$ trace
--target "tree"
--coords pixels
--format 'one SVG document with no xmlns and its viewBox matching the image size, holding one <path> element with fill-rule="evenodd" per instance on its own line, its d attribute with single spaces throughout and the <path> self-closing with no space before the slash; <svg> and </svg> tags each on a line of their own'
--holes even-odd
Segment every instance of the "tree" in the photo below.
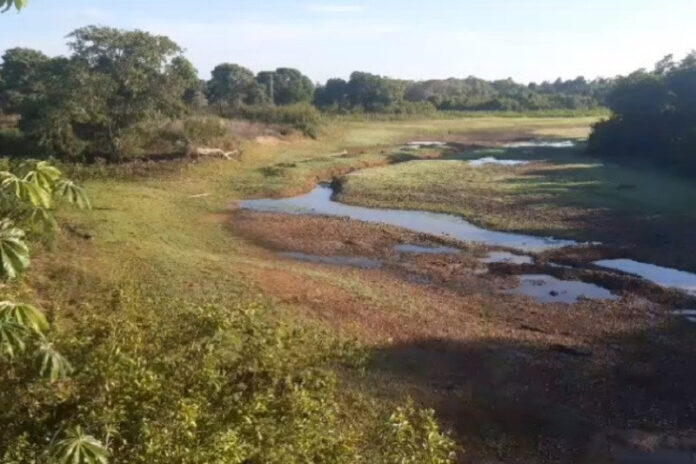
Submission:
<svg viewBox="0 0 696 464">
<path fill-rule="evenodd" d="M 647 121 L 658 117 L 666 110 L 668 102 L 668 90 L 663 80 L 657 75 L 640 70 L 618 81 L 607 98 L 608 107 L 623 118 L 635 121 Z"/>
<path fill-rule="evenodd" d="M 212 73 L 212 77 L 208 82 L 206 86 L 206 94 L 209 101 L 217 105 L 221 108 L 224 106 L 229 106 L 233 108 L 238 108 L 245 104 L 259 104 L 264 102 L 268 99 L 264 94 L 263 89 L 256 83 L 253 72 L 248 69 L 236 64 L 224 63 L 215 67 Z"/>
<path fill-rule="evenodd" d="M 614 114 L 609 120 L 596 124 L 589 140 L 588 149 L 597 155 L 618 158 L 641 158 L 653 161 L 656 165 L 676 167 L 682 172 L 696 173 L 696 87 L 696 53 L 692 52 L 677 64 L 670 54 L 658 62 L 652 72 L 640 70 L 617 80 L 605 99 Z"/>
<path fill-rule="evenodd" d="M 149 119 L 178 117 L 187 110 L 184 99 L 197 84 L 195 69 L 181 54 L 181 48 L 169 38 L 140 31 L 126 31 L 104 27 L 89 26 L 77 30 L 69 35 L 72 54 L 69 58 L 56 58 L 47 61 L 37 74 L 35 81 L 42 87 L 42 96 L 21 111 L 21 128 L 43 148 L 46 155 L 78 160 L 91 156 L 100 156 L 112 160 L 123 159 L 129 147 L 123 143 L 128 133 L 134 131 L 140 123 Z"/>
<path fill-rule="evenodd" d="M 24 48 L 13 48 L 5 51 L 2 57 L 2 65 L 0 69 L 0 108 L 6 113 L 18 113 L 22 102 L 26 99 L 37 98 L 43 91 L 39 77 L 42 68 L 50 59 L 40 51 Z"/>
<path fill-rule="evenodd" d="M 274 103 L 278 105 L 287 105 L 304 102 L 311 102 L 314 91 L 314 85 L 308 77 L 302 74 L 299 70 L 291 68 L 279 68 L 274 71 L 267 71 L 261 72 L 256 76 L 256 81 L 264 87 L 268 95 L 272 94 Z"/>
<path fill-rule="evenodd" d="M 321 108 L 332 106 L 341 107 L 345 106 L 347 103 L 347 97 L 348 85 L 345 80 L 338 78 L 334 78 L 328 80 L 324 86 L 320 86 L 315 89 L 314 100 L 314 104 Z"/>
<path fill-rule="evenodd" d="M 376 75 L 368 73 L 355 71 L 351 74 L 350 79 L 347 85 L 347 96 L 348 100 L 352 106 L 362 107 L 366 111 L 377 111 L 384 110 L 394 104 L 402 100 L 406 87 L 395 81 Z"/>
<path fill-rule="evenodd" d="M 198 72 L 191 62 L 183 56 L 176 56 L 168 66 L 167 74 L 171 80 L 170 90 L 176 95 L 182 95 L 183 102 L 190 106 L 193 103 L 199 93 L 203 91 L 203 86 L 198 76 Z"/>
</svg>

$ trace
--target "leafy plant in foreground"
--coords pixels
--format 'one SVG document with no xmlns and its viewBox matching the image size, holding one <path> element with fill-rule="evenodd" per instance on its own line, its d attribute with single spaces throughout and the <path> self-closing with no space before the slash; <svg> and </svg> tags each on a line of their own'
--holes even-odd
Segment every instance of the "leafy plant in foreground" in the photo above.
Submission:
<svg viewBox="0 0 696 464">
<path fill-rule="evenodd" d="M 108 461 L 109 452 L 100 441 L 90 435 L 85 433 L 81 427 L 79 426 L 69 430 L 65 438 L 57 443 L 54 450 L 53 455 L 59 464 L 106 464 Z"/>
<path fill-rule="evenodd" d="M 55 199 L 62 199 L 84 209 L 91 207 L 88 197 L 82 188 L 69 179 L 65 178 L 60 170 L 46 161 L 29 161 L 21 164 L 13 170 L 0 171 L 0 208 L 5 217 L 0 222 L 0 258 L 1 262 L 0 277 L 14 279 L 29 266 L 29 250 L 25 240 L 25 231 L 14 224 L 39 222 L 50 227 L 56 227 L 50 211 Z"/>
<path fill-rule="evenodd" d="M 27 4 L 29 0 L 0 0 L 0 11 L 4 12 L 8 10 L 14 6 L 18 10 L 24 8 Z"/>
<path fill-rule="evenodd" d="M 24 231 L 14 226 L 11 220 L 7 219 L 0 220 L 0 259 L 2 263 L 2 267 L 0 270 L 0 275 L 10 279 L 15 278 L 29 266 L 29 249 L 25 241 L 25 235 Z"/>
</svg>

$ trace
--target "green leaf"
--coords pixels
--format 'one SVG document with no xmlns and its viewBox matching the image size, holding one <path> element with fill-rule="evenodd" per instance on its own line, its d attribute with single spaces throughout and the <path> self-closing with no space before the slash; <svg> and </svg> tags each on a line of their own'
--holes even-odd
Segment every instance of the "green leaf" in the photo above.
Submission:
<svg viewBox="0 0 696 464">
<path fill-rule="evenodd" d="M 25 339 L 27 337 L 28 333 L 27 329 L 20 325 L 11 321 L 0 320 L 0 352 L 6 354 L 9 358 L 13 358 L 17 354 L 23 352 L 26 346 Z"/>
<path fill-rule="evenodd" d="M 63 175 L 59 169 L 45 161 L 39 161 L 34 164 L 33 169 L 28 172 L 23 179 L 34 184 L 48 192 L 52 191 L 55 184 Z"/>
<path fill-rule="evenodd" d="M 0 276 L 10 279 L 15 278 L 30 265 L 29 250 L 24 240 L 25 234 L 22 230 L 13 226 L 11 221 L 5 219 L 0 222 L 0 260 L 1 264 L 0 271 Z"/>
<path fill-rule="evenodd" d="M 22 303 L 17 303 L 9 301 L 0 301 L 0 320 L 16 324 L 23 327 L 28 330 L 38 334 L 43 334 L 48 328 L 48 323 L 43 312 L 34 306 Z"/>
<path fill-rule="evenodd" d="M 85 433 L 81 427 L 78 426 L 68 431 L 66 438 L 58 442 L 55 446 L 53 455 L 57 462 L 61 464 L 108 464 L 109 453 L 106 447 L 98 440 L 92 436 Z"/>
<path fill-rule="evenodd" d="M 43 188 L 36 182 L 32 180 L 29 173 L 25 178 L 20 178 L 8 171 L 0 172 L 0 178 L 3 179 L 0 185 L 4 192 L 14 196 L 18 200 L 26 202 L 36 207 L 51 208 L 51 198 L 50 191 Z"/>
<path fill-rule="evenodd" d="M 65 199 L 70 203 L 77 205 L 80 209 L 91 209 L 91 205 L 88 197 L 84 189 L 68 179 L 61 179 L 58 183 L 55 193 L 58 196 Z"/>
<path fill-rule="evenodd" d="M 59 353 L 51 343 L 44 339 L 39 346 L 37 352 L 40 362 L 40 374 L 45 377 L 49 378 L 50 382 L 54 382 L 59 379 L 67 377 L 71 373 L 73 369 L 68 360 Z"/>
<path fill-rule="evenodd" d="M 4 12 L 8 10 L 14 5 L 14 6 L 18 11 L 25 7 L 27 5 L 28 1 L 29 0 L 0 0 L 0 9 Z"/>
</svg>

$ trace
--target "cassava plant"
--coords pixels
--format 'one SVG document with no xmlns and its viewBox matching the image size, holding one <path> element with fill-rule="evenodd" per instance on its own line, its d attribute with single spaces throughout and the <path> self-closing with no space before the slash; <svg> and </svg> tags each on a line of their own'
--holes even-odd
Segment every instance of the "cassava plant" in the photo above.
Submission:
<svg viewBox="0 0 696 464">
<path fill-rule="evenodd" d="M 65 177 L 59 169 L 45 161 L 28 161 L 20 164 L 16 169 L 0 170 L 0 211 L 3 217 L 0 221 L 0 277 L 7 279 L 14 279 L 29 266 L 29 250 L 25 240 L 25 232 L 20 225 L 35 225 L 36 223 L 53 228 L 55 224 L 51 211 L 56 200 L 62 200 L 88 210 L 91 206 L 84 189 Z"/>
</svg>

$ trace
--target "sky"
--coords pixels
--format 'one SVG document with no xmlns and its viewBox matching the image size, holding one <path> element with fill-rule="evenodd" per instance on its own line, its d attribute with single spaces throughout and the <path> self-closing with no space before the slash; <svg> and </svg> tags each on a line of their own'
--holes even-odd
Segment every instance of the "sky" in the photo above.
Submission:
<svg viewBox="0 0 696 464">
<path fill-rule="evenodd" d="M 348 77 L 353 70 L 360 70 L 397 78 L 418 79 L 477 76 L 487 79 L 512 78 L 521 82 L 574 78 L 580 75 L 590 78 L 623 74 L 642 67 L 650 68 L 658 59 L 671 52 L 678 58 L 696 48 L 696 0 L 297 0 L 112 0 L 29 0 L 29 6 L 19 14 L 11 12 L 0 15 L 0 51 L 17 46 L 39 49 L 50 55 L 67 54 L 65 35 L 78 27 L 93 24 L 129 29 L 140 29 L 169 36 L 185 49 L 185 54 L 196 66 L 202 78 L 208 78 L 213 67 L 222 62 L 238 63 L 256 72 L 281 67 L 297 67 L 313 80 L 322 82 L 331 77 Z"/>
</svg>

